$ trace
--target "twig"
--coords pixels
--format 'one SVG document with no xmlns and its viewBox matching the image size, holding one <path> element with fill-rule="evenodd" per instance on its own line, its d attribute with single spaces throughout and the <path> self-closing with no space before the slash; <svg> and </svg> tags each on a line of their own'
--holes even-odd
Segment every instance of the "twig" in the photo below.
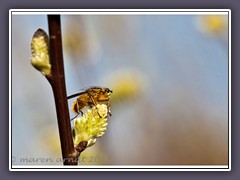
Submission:
<svg viewBox="0 0 240 180">
<path fill-rule="evenodd" d="M 68 108 L 68 104 L 67 99 L 65 82 L 63 58 L 62 49 L 61 28 L 60 15 L 48 15 L 49 34 L 50 42 L 50 47 L 49 51 L 51 64 L 51 74 L 46 76 L 52 87 L 53 92 L 54 96 L 57 115 L 59 132 L 60 136 L 61 145 L 63 161 L 63 165 L 77 165 L 80 152 L 74 149 L 73 141 L 72 139 L 70 119 Z"/>
</svg>

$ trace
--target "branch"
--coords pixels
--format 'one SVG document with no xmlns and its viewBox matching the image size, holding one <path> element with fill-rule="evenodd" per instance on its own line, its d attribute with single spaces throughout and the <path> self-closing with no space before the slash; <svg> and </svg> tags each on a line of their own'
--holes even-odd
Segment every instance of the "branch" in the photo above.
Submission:
<svg viewBox="0 0 240 180">
<path fill-rule="evenodd" d="M 77 160 L 80 154 L 74 148 L 71 131 L 70 117 L 69 115 L 67 98 L 66 91 L 64 72 L 63 56 L 62 52 L 62 48 L 61 29 L 60 15 L 48 15 L 49 34 L 50 40 L 50 45 L 49 52 L 50 56 L 51 72 L 50 74 L 46 76 L 52 87 L 53 92 L 54 96 L 57 115 L 58 125 L 60 137 L 62 152 L 63 161 L 64 165 L 77 165 Z"/>
</svg>

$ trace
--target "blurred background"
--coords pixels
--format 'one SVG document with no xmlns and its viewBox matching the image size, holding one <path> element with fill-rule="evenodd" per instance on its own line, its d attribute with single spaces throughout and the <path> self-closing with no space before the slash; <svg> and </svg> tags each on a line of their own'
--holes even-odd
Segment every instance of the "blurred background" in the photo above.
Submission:
<svg viewBox="0 0 240 180">
<path fill-rule="evenodd" d="M 105 135 L 97 140 L 96 144 L 83 152 L 80 159 L 79 165 L 228 165 L 228 15 L 222 15 L 67 15 L 61 16 L 66 86 L 68 95 L 78 92 L 87 87 L 92 86 L 108 87 L 114 91 L 111 100 L 111 109 L 112 115 L 108 120 L 109 124 Z M 38 28 L 42 28 L 48 33 L 47 15 L 12 15 L 12 147 L 13 165 L 62 165 L 56 159 L 61 158 L 61 154 L 57 123 L 54 100 L 51 88 L 44 76 L 33 68 L 30 62 L 31 54 L 30 44 L 33 34 Z M 55 158 L 53 162 L 46 160 L 48 158 Z M 70 110 L 74 98 L 69 103 Z M 75 115 L 70 111 L 70 117 Z M 21 160 L 28 157 L 27 161 Z"/>
</svg>

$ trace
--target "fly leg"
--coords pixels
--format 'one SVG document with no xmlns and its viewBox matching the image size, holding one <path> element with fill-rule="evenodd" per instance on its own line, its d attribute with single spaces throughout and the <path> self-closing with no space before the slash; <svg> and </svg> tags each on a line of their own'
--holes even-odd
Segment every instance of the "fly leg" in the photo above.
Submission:
<svg viewBox="0 0 240 180">
<path fill-rule="evenodd" d="M 83 116 L 83 112 L 81 110 L 80 113 L 77 113 L 76 116 L 75 116 L 70 120 L 72 121 L 74 119 L 81 113 L 81 116 Z"/>
<path fill-rule="evenodd" d="M 83 113 L 82 110 L 80 110 L 80 106 L 79 106 L 79 103 L 77 101 L 76 106 L 77 106 L 77 111 L 74 112 L 77 112 L 76 116 L 73 117 L 71 120 L 71 121 L 76 118 L 81 113 L 81 115 L 83 116 Z M 79 113 L 79 112 L 81 112 Z M 80 111 L 79 111 L 80 110 Z"/>
<path fill-rule="evenodd" d="M 79 113 L 71 119 L 71 121 L 76 118 L 79 114 Z"/>
</svg>

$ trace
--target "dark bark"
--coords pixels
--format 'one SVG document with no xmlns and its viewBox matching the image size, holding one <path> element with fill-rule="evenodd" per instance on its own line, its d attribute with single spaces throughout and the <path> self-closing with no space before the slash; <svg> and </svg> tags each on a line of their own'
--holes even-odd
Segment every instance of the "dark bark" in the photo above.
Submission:
<svg viewBox="0 0 240 180">
<path fill-rule="evenodd" d="M 72 138 L 71 129 L 70 118 L 69 114 L 65 83 L 63 58 L 62 47 L 61 28 L 60 15 L 48 15 L 49 35 L 50 43 L 49 54 L 50 52 L 51 71 L 51 75 L 46 76 L 52 87 L 53 92 L 54 96 L 57 116 L 58 125 L 61 145 L 63 161 L 63 165 L 77 165 L 77 160 L 79 156 L 79 151 L 75 150 Z"/>
</svg>

